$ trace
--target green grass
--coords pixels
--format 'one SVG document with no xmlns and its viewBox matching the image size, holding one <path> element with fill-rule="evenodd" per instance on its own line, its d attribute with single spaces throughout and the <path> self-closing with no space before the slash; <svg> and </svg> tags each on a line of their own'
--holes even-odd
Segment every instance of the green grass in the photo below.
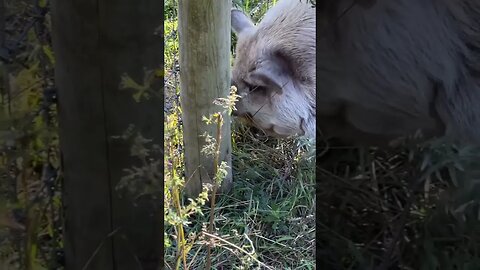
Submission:
<svg viewBox="0 0 480 270">
<path fill-rule="evenodd" d="M 186 259 L 189 269 L 200 269 L 204 267 L 207 255 L 207 240 L 212 238 L 215 244 L 212 250 L 212 269 L 249 269 L 261 265 L 265 268 L 278 269 L 314 269 L 315 261 L 314 249 L 315 237 L 315 159 L 302 142 L 271 139 L 256 136 L 247 128 L 234 122 L 233 135 L 233 163 L 234 185 L 231 192 L 218 197 L 214 213 L 216 229 L 213 236 L 207 235 L 204 229 L 209 223 L 208 206 L 201 207 L 203 215 L 199 213 L 190 216 L 186 219 L 185 234 L 196 237 Z M 172 137 L 176 136 L 181 137 L 181 127 L 174 122 L 180 118 L 178 98 L 179 89 L 178 74 L 174 69 L 178 59 L 178 42 L 175 32 L 176 23 L 175 2 L 167 1 L 165 29 L 165 47 L 166 101 L 167 105 L 166 124 Z M 177 258 L 178 234 L 174 227 L 166 225 L 166 234 L 171 243 L 166 249 L 165 255 L 166 267 L 173 270 Z M 274 1 L 246 1 L 242 7 L 255 18 L 259 19 Z M 166 156 L 166 160 L 173 159 L 173 156 Z"/>
</svg>

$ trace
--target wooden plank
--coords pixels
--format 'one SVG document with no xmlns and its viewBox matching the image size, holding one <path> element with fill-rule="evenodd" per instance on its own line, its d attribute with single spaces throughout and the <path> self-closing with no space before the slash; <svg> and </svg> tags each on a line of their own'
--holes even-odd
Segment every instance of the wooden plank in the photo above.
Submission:
<svg viewBox="0 0 480 270">
<path fill-rule="evenodd" d="M 91 261 L 89 269 L 113 269 L 112 252 L 112 241 L 105 238 L 112 230 L 111 217 L 111 206 L 109 178 L 106 149 L 105 116 L 104 118 L 102 91 L 100 86 L 101 78 L 101 71 L 98 63 L 99 53 L 97 49 L 98 39 L 98 24 L 95 0 L 85 0 L 81 3 L 77 1 L 55 1 L 52 10 L 53 42 L 56 61 L 56 72 L 55 77 L 58 90 L 60 135 L 64 180 L 63 202 L 65 211 L 65 243 L 66 269 L 81 269 L 90 259 L 99 245 L 103 245 Z"/>
<path fill-rule="evenodd" d="M 227 97 L 230 89 L 230 63 L 231 23 L 230 18 L 231 0 L 198 0 L 194 1 L 180 0 L 179 7 L 180 72 L 181 101 L 183 116 L 183 126 L 185 150 L 186 176 L 188 180 L 186 187 L 187 195 L 194 196 L 201 191 L 203 183 L 211 183 L 214 169 L 212 157 L 204 155 L 201 150 L 205 142 L 204 138 L 200 136 L 206 132 L 212 136 L 216 135 L 216 125 L 206 125 L 202 120 L 202 116 L 208 116 L 222 109 L 212 104 L 217 97 Z M 225 161 L 231 169 L 231 132 L 230 120 L 228 116 L 222 129 L 222 136 L 220 160 Z M 232 180 L 232 174 L 230 169 L 221 189 L 225 191 L 231 188 Z"/>
<path fill-rule="evenodd" d="M 163 100 L 157 99 L 139 103 L 133 101 L 131 92 L 119 90 L 120 78 L 124 71 L 137 81 L 143 80 L 143 68 L 156 68 L 163 62 L 163 43 L 161 39 L 153 36 L 154 31 L 162 22 L 163 2 L 151 0 L 138 1 L 132 0 L 70 0 L 53 2 L 52 13 L 54 51 L 56 58 L 56 83 L 58 88 L 60 133 L 64 172 L 65 240 L 66 269 L 82 269 L 89 262 L 87 269 L 157 269 L 161 257 L 162 237 L 161 207 L 153 208 L 151 201 L 141 202 L 136 207 L 131 196 L 119 197 L 115 190 L 116 184 L 124 174 L 123 170 L 135 163 L 130 156 L 130 144 L 111 137 L 122 134 L 131 123 L 140 129 L 145 137 L 154 139 L 155 143 L 162 145 L 163 133 Z M 113 237 L 107 236 L 114 231 Z"/>
<path fill-rule="evenodd" d="M 100 2 L 99 9 L 102 29 L 100 34 L 104 44 L 102 55 L 102 62 L 106 71 L 103 76 L 105 108 L 107 123 L 106 130 L 109 135 L 119 135 L 127 129 L 129 124 L 134 124 L 136 128 L 141 130 L 143 136 L 149 139 L 153 139 L 155 144 L 163 146 L 163 96 L 138 103 L 132 98 L 132 92 L 118 90 L 121 74 L 126 73 L 138 82 L 143 82 L 144 74 L 144 68 L 151 69 L 163 67 L 163 38 L 154 35 L 155 30 L 163 24 L 163 1 L 153 0 L 107 0 Z M 112 197 L 113 209 L 113 220 L 114 229 L 123 228 L 114 238 L 114 254 L 117 262 L 116 269 L 131 270 L 135 269 L 152 270 L 157 269 L 163 245 L 163 209 L 161 197 L 153 201 L 143 196 L 139 201 L 132 197 L 118 196 L 123 194 L 117 193 Z M 125 175 L 123 169 L 131 167 L 133 163 L 130 154 L 130 143 L 120 140 L 109 139 L 108 146 L 109 165 L 113 188 L 121 177 Z M 160 89 L 163 84 L 163 78 L 156 81 L 156 89 Z M 157 156 L 156 160 L 163 160 L 163 156 Z"/>
</svg>

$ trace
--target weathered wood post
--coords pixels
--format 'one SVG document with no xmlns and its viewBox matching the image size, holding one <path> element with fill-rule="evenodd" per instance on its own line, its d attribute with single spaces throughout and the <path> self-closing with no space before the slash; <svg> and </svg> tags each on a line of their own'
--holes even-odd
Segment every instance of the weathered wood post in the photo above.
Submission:
<svg viewBox="0 0 480 270">
<path fill-rule="evenodd" d="M 156 270 L 163 264 L 161 249 L 163 242 L 161 209 L 159 199 L 154 203 L 149 200 L 138 200 L 124 193 L 121 198 L 115 188 L 118 182 L 125 174 L 124 169 L 129 168 L 137 161 L 130 154 L 131 143 L 114 137 L 123 134 L 131 123 L 147 138 L 153 139 L 156 144 L 163 145 L 163 98 L 155 98 L 137 103 L 132 97 L 132 92 L 119 90 L 122 73 L 126 73 L 136 81 L 143 82 L 144 70 L 160 67 L 163 62 L 163 38 L 154 35 L 155 30 L 163 23 L 163 2 L 156 0 L 57 0 L 52 3 L 53 42 L 56 61 L 56 84 L 58 89 L 60 138 L 64 174 L 65 242 L 66 270 L 89 269 L 114 270 Z M 159 79 L 157 84 L 162 85 L 163 81 Z"/>
<path fill-rule="evenodd" d="M 202 116 L 208 116 L 213 113 L 220 111 L 222 108 L 213 104 L 214 100 L 219 97 L 228 97 L 230 89 L 230 60 L 231 26 L 230 14 L 232 5 L 231 0 L 179 0 L 179 7 L 180 72 L 181 101 L 183 116 L 183 126 L 185 150 L 186 174 L 186 193 L 193 197 L 201 191 L 203 183 L 211 183 L 213 178 L 214 164 L 212 157 L 204 155 L 201 150 L 206 140 L 201 136 L 206 132 L 215 138 L 216 132 L 216 125 L 207 125 L 202 120 Z M 224 124 L 222 128 L 222 135 L 220 160 L 226 162 L 231 169 L 231 127 L 229 116 L 224 114 Z M 231 188 L 232 178 L 232 173 L 230 168 L 227 176 L 220 190 L 224 192 Z"/>
</svg>

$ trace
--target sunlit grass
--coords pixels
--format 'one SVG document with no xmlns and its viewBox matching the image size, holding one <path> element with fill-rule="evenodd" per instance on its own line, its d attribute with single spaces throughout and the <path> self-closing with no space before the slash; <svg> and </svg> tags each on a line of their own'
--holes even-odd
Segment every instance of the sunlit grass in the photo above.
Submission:
<svg viewBox="0 0 480 270">
<path fill-rule="evenodd" d="M 209 218 L 209 207 L 205 206 L 200 207 L 201 212 L 188 217 L 184 226 L 184 236 L 190 244 L 185 260 L 188 269 L 203 269 L 208 258 L 207 247 L 208 243 L 213 244 L 211 252 L 212 269 L 249 269 L 254 266 L 261 266 L 265 269 L 314 269 L 315 261 L 314 253 L 315 233 L 314 225 L 315 202 L 314 186 L 315 176 L 315 165 L 313 155 L 302 142 L 270 139 L 255 135 L 246 127 L 234 122 L 233 137 L 233 167 L 234 185 L 231 192 L 218 197 L 213 213 L 216 231 L 208 232 Z M 176 20 L 165 21 L 165 36 L 166 112 L 165 134 L 170 134 L 171 138 L 181 138 L 180 114 L 178 98 L 179 88 L 177 66 L 178 60 L 178 40 L 176 34 Z M 165 234 L 169 242 L 166 248 L 165 257 L 166 266 L 173 269 L 178 259 L 178 250 L 185 240 L 178 238 L 180 230 L 167 225 Z M 177 171 L 182 172 L 182 168 L 178 160 L 181 156 L 181 139 L 172 144 L 166 145 L 166 162 L 176 160 Z M 259 18 L 271 3 L 259 3 L 262 1 L 250 1 L 244 3 L 247 11 L 252 10 Z M 165 182 L 167 188 L 170 184 L 175 179 L 166 177 Z M 188 201 L 182 201 L 182 205 L 188 205 Z M 175 3 L 168 0 L 166 5 Z M 169 151 L 173 146 L 176 151 Z"/>
</svg>

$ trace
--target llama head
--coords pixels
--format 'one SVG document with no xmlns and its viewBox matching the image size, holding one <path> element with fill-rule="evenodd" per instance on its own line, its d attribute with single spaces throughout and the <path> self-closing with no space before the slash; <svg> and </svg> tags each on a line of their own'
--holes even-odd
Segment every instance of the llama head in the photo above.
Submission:
<svg viewBox="0 0 480 270">
<path fill-rule="evenodd" d="M 284 137 L 298 135 L 302 136 L 313 137 L 315 133 L 315 46 L 303 52 L 302 38 L 307 38 L 313 36 L 314 41 L 315 30 L 314 26 L 307 28 L 300 24 L 286 21 L 295 19 L 291 16 L 284 16 L 278 8 L 270 10 L 260 24 L 256 26 L 247 15 L 238 10 L 232 10 L 232 28 L 237 36 L 236 56 L 232 73 L 232 82 L 237 88 L 240 99 L 237 103 L 234 115 L 244 119 L 250 124 L 262 130 L 268 135 L 278 137 Z M 308 30 L 312 33 L 303 33 Z M 307 59 L 313 55 L 313 58 Z"/>
</svg>

